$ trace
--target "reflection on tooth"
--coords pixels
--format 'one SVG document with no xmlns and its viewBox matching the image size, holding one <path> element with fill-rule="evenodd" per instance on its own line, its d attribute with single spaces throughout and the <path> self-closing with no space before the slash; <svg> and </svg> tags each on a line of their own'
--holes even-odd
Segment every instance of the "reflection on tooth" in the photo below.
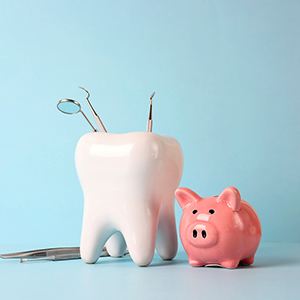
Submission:
<svg viewBox="0 0 300 300">
<path fill-rule="evenodd" d="M 115 145 L 105 145 L 101 144 L 99 145 L 95 145 L 92 147 L 91 148 L 91 155 L 96 155 L 110 157 L 121 156 L 125 156 L 129 154 L 133 146 L 132 144 L 119 145 L 113 146 Z"/>
<path fill-rule="evenodd" d="M 181 177 L 183 160 L 180 146 L 174 139 L 146 133 L 110 134 L 90 133 L 83 136 L 78 143 L 75 157 L 77 171 L 84 194 L 84 210 L 81 243 L 81 256 L 86 263 L 93 263 L 97 261 L 105 244 L 109 253 L 113 256 L 120 256 L 125 252 L 126 244 L 132 260 L 138 265 L 145 266 L 151 262 L 155 247 L 162 259 L 172 259 L 177 253 L 177 238 L 174 211 L 174 192 L 178 185 Z"/>
</svg>

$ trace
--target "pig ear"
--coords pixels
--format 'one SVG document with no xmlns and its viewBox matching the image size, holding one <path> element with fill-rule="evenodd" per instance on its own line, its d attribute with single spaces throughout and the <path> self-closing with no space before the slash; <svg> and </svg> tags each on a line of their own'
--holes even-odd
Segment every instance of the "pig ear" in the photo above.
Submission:
<svg viewBox="0 0 300 300">
<path fill-rule="evenodd" d="M 238 211 L 240 209 L 241 197 L 239 192 L 237 188 L 233 187 L 228 187 L 218 196 L 217 201 L 218 202 L 224 201 L 227 205 L 229 207 L 234 211 Z"/>
<path fill-rule="evenodd" d="M 190 189 L 186 188 L 179 188 L 175 190 L 175 195 L 181 208 L 183 208 L 189 204 L 195 201 L 198 201 L 202 199 L 200 196 Z"/>
</svg>

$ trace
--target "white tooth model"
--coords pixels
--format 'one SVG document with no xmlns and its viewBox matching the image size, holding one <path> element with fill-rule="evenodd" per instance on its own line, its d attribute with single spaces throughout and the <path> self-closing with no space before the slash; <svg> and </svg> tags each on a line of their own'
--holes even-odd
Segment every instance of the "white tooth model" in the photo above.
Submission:
<svg viewBox="0 0 300 300">
<path fill-rule="evenodd" d="M 75 157 L 77 170 L 84 195 L 84 211 L 80 250 L 82 259 L 87 263 L 95 263 L 98 259 L 105 244 L 110 255 L 116 257 L 123 255 L 127 247 L 132 260 L 139 266 L 146 266 L 151 263 L 156 248 L 162 259 L 169 260 L 177 254 L 177 238 L 174 211 L 174 193 L 179 184 L 182 175 L 183 159 L 181 148 L 179 144 L 175 139 L 144 132 L 135 132 L 124 134 L 96 133 L 85 134 L 78 142 Z"/>
</svg>

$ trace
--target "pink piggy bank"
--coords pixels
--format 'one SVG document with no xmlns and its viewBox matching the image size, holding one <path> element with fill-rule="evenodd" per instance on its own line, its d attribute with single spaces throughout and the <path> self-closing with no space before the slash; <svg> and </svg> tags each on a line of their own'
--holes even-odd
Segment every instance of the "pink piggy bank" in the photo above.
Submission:
<svg viewBox="0 0 300 300">
<path fill-rule="evenodd" d="M 227 268 L 236 268 L 240 263 L 246 265 L 253 264 L 255 253 L 258 247 L 261 237 L 261 228 L 259 220 L 255 212 L 249 204 L 241 199 L 239 191 L 233 187 L 227 187 L 220 195 L 206 198 L 202 198 L 190 189 L 186 188 L 178 188 L 175 193 L 178 201 L 183 211 L 180 226 L 180 237 L 184 247 L 188 255 L 189 263 L 193 266 L 218 265 Z"/>
</svg>

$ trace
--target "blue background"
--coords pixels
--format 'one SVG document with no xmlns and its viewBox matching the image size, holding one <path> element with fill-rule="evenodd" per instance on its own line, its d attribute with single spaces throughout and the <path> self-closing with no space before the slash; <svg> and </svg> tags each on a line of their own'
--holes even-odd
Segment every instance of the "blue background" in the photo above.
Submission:
<svg viewBox="0 0 300 300">
<path fill-rule="evenodd" d="M 144 131 L 146 127 L 149 96 L 154 89 L 157 93 L 154 102 L 154 131 L 160 134 L 174 136 L 179 140 L 184 151 L 185 161 L 184 174 L 181 185 L 188 186 L 204 196 L 217 194 L 227 186 L 234 185 L 239 188 L 243 197 L 255 207 L 262 221 L 264 241 L 300 242 L 300 156 L 300 91 L 299 86 L 300 64 L 300 1 L 58 1 L 6 1 L 0 0 L 0 64 L 1 106 L 0 129 L 1 136 L 0 159 L 0 245 L 57 246 L 79 244 L 82 212 L 82 195 L 74 165 L 74 148 L 79 137 L 91 129 L 80 116 L 64 116 L 56 110 L 57 99 L 65 97 L 75 98 L 84 103 L 84 93 L 76 87 L 80 85 L 90 89 L 94 105 L 110 132 Z M 181 213 L 177 204 L 176 211 L 178 221 Z"/>
</svg>

